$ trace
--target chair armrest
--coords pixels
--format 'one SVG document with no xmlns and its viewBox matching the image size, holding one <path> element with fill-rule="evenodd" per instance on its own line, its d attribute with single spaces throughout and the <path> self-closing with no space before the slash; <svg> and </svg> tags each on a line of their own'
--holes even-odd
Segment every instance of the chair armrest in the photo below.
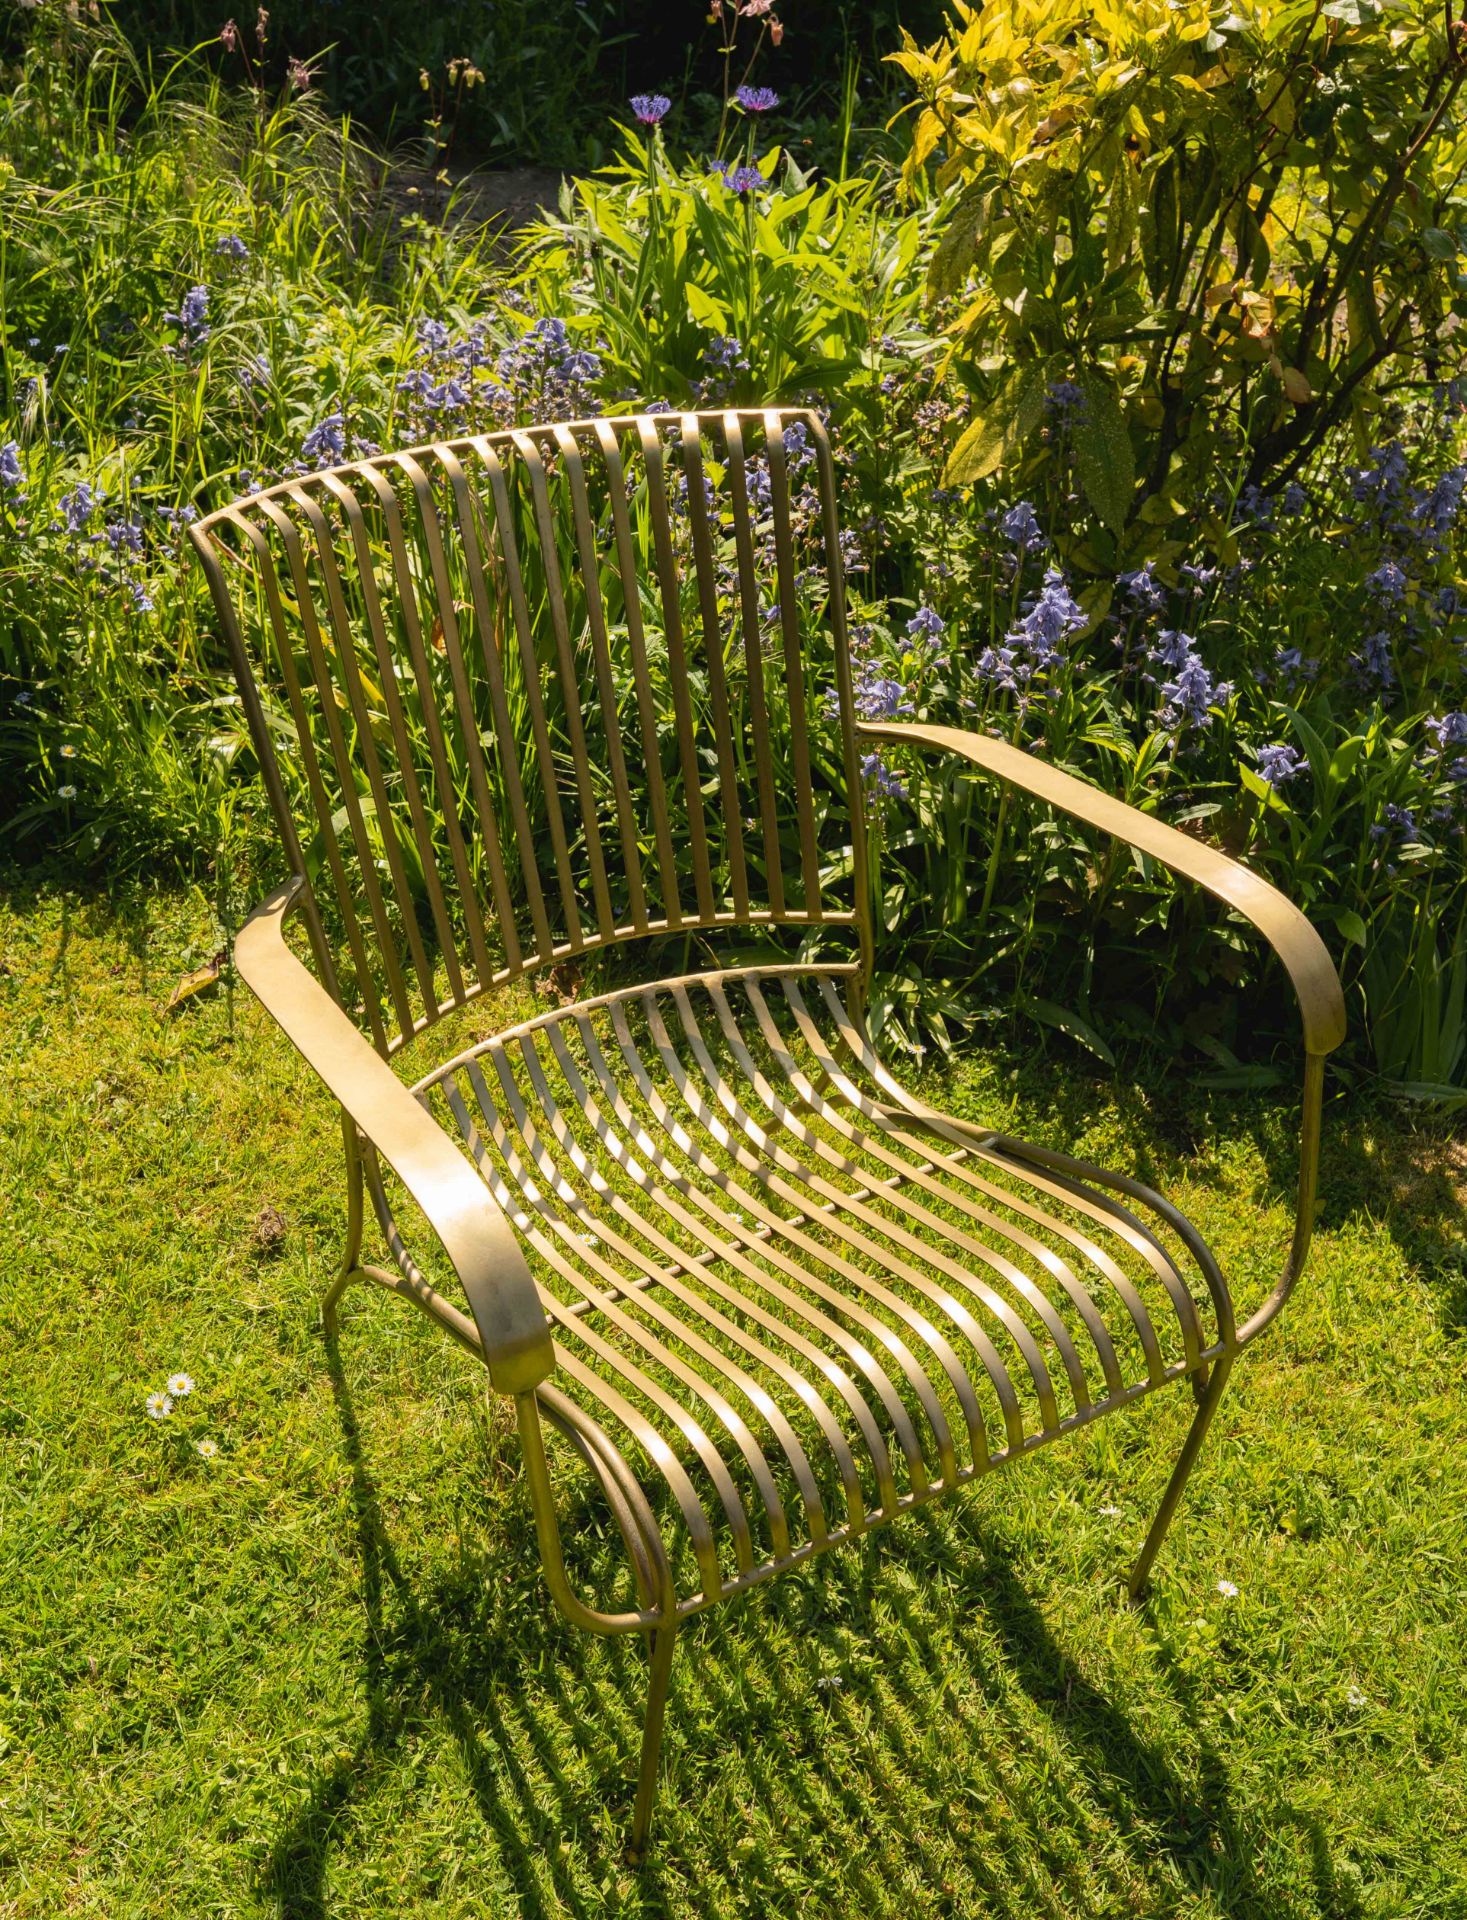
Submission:
<svg viewBox="0 0 1467 1920">
<path fill-rule="evenodd" d="M 1237 1332 L 1237 1345 L 1247 1344 L 1279 1310 L 1301 1272 L 1311 1236 L 1318 1168 L 1324 1059 L 1344 1038 L 1346 1025 L 1343 991 L 1325 943 L 1303 913 L 1273 886 L 1226 855 L 1016 747 L 975 731 L 922 724 L 880 721 L 856 723 L 859 737 L 956 754 L 1002 780 L 1150 855 L 1175 872 L 1196 882 L 1242 914 L 1261 932 L 1288 971 L 1302 1014 L 1306 1052 L 1301 1129 L 1298 1197 L 1293 1240 L 1284 1273 L 1264 1303 Z"/>
<path fill-rule="evenodd" d="M 1000 779 L 1124 841 L 1205 888 L 1241 913 L 1261 932 L 1287 969 L 1300 1004 L 1307 1052 L 1324 1057 L 1342 1042 L 1346 1028 L 1343 995 L 1338 975 L 1323 941 L 1304 914 L 1271 884 L 1212 847 L 1014 746 L 973 731 L 911 723 L 857 722 L 858 735 L 948 752 L 964 757 Z"/>
<path fill-rule="evenodd" d="M 264 901 L 240 929 L 233 956 L 240 975 L 363 1134 L 398 1175 L 436 1234 L 464 1289 L 481 1341 L 492 1385 L 514 1395 L 531 1389 L 555 1369 L 550 1333 L 536 1285 L 513 1229 L 471 1164 L 284 941 L 283 924 L 305 884 L 299 874 Z"/>
</svg>

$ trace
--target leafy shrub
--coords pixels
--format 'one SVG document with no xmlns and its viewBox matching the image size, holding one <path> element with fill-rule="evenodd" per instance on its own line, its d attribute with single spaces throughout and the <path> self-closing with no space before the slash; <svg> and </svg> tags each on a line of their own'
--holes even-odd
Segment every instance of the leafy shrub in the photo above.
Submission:
<svg viewBox="0 0 1467 1920">
<path fill-rule="evenodd" d="M 1459 93 L 1467 74 L 1467 26 L 1408 0 L 1290 0 L 1281 6 L 1244 0 L 1222 14 L 1206 0 L 1141 0 L 1096 7 L 1079 0 L 998 0 L 977 10 L 958 0 L 953 31 L 925 52 L 908 36 L 895 59 L 920 95 L 909 173 L 931 166 L 953 201 L 928 273 L 932 295 L 954 300 L 949 327 L 977 398 L 977 415 L 954 450 L 949 477 L 964 481 L 1025 460 L 1043 423 L 1045 387 L 1063 378 L 1084 388 L 1087 415 L 1074 434 L 1081 484 L 1100 527 L 1120 541 L 1137 519 L 1158 527 L 1223 481 L 1234 488 L 1286 484 L 1349 422 L 1363 451 L 1392 398 L 1437 383 L 1467 309 L 1463 224 L 1467 217 Z"/>
<path fill-rule="evenodd" d="M 1032 431 L 991 472 L 954 484 L 953 450 L 969 432 L 969 383 L 990 378 L 941 337 L 957 308 L 924 308 L 923 289 L 952 240 L 953 197 L 922 194 L 904 209 L 878 166 L 844 180 L 808 177 L 770 141 L 768 118 L 736 115 L 724 166 L 676 162 L 656 130 L 567 194 L 512 267 L 471 234 L 384 220 L 373 199 L 374 164 L 304 99 L 227 94 L 195 64 L 151 86 L 105 34 L 59 57 L 37 44 L 0 110 L 9 225 L 3 272 L 7 419 L 0 427 L 0 711 L 6 780 L 30 830 L 57 832 L 115 864 L 187 850 L 237 859 L 260 811 L 249 752 L 199 583 L 180 553 L 177 518 L 254 484 L 380 445 L 631 406 L 808 400 L 828 406 L 840 467 L 859 698 L 864 710 L 990 727 L 1245 856 L 1314 914 L 1342 963 L 1357 1018 L 1353 1067 L 1449 1101 L 1462 1099 L 1467 978 L 1467 720 L 1463 716 L 1461 395 L 1446 364 L 1436 389 L 1375 392 L 1369 442 L 1327 436 L 1283 486 L 1262 488 L 1222 460 L 1112 527 L 1094 507 L 1104 369 L 1047 367 Z M 886 754 L 867 761 L 880 862 L 884 1016 L 917 1047 L 1019 1008 L 1104 1055 L 1139 1039 L 1187 1051 L 1223 1080 L 1270 1078 L 1282 1003 L 1241 934 L 1161 874 L 944 768 Z"/>
</svg>

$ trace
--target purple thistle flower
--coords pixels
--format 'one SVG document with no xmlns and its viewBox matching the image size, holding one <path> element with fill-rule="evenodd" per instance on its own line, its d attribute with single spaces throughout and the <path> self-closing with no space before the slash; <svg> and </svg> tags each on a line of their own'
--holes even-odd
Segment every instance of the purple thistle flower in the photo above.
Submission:
<svg viewBox="0 0 1467 1920">
<path fill-rule="evenodd" d="M 738 195 L 759 191 L 767 188 L 769 183 L 756 165 L 750 164 L 735 165 L 727 162 L 718 162 L 713 169 L 723 180 L 728 189 Z"/>
<path fill-rule="evenodd" d="M 741 85 L 737 90 L 734 97 L 738 106 L 748 113 L 759 114 L 774 110 L 780 103 L 778 95 L 770 88 Z"/>
<path fill-rule="evenodd" d="M 1256 750 L 1257 771 L 1261 780 L 1271 787 L 1276 787 L 1295 777 L 1306 768 L 1308 763 L 1298 751 L 1287 743 L 1272 743 Z"/>
<path fill-rule="evenodd" d="M 648 127 L 657 127 L 672 108 L 669 97 L 659 94 L 640 94 L 631 97 L 630 104 L 637 120 Z"/>
</svg>

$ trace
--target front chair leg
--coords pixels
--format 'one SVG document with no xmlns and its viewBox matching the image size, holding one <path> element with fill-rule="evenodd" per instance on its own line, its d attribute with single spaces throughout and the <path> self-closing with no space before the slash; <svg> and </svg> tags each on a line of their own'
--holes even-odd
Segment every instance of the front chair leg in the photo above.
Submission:
<svg viewBox="0 0 1467 1920">
<path fill-rule="evenodd" d="M 364 1221 L 364 1172 L 361 1148 L 355 1124 L 343 1110 L 342 1118 L 343 1138 L 348 1188 L 348 1218 L 344 1245 L 338 1271 L 322 1297 L 320 1315 L 322 1327 L 328 1339 L 335 1338 L 337 1331 L 337 1305 L 346 1288 L 359 1273 Z"/>
<path fill-rule="evenodd" d="M 629 1858 L 634 1864 L 641 1859 L 649 1830 L 655 1798 L 665 1710 L 678 1623 L 673 1620 L 655 1629 L 651 1637 L 649 1693 L 643 1735 L 641 1762 L 628 1851 Z"/>
<path fill-rule="evenodd" d="M 1193 1421 L 1157 1512 L 1128 1582 L 1128 1599 L 1135 1603 L 1145 1593 L 1152 1564 L 1164 1541 L 1230 1374 L 1232 1358 L 1226 1354 L 1214 1364 L 1206 1387 L 1199 1400 Z"/>
</svg>

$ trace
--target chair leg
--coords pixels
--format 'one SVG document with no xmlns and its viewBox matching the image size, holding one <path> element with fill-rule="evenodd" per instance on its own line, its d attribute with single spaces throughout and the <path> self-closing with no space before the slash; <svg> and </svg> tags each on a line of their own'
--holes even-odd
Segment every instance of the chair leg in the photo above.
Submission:
<svg viewBox="0 0 1467 1920">
<path fill-rule="evenodd" d="M 1197 1406 L 1193 1421 L 1157 1512 L 1128 1582 L 1128 1598 L 1134 1603 L 1145 1593 L 1152 1564 L 1163 1543 L 1231 1372 L 1231 1356 L 1225 1356 L 1215 1363 L 1210 1378 Z"/>
<path fill-rule="evenodd" d="M 673 1621 L 654 1630 L 651 1637 L 649 1693 L 644 1727 L 640 1770 L 628 1854 L 634 1864 L 640 1860 L 646 1843 L 655 1799 L 666 1702 L 669 1689 L 673 1653 L 677 1634 L 677 1622 Z"/>
<path fill-rule="evenodd" d="M 355 1125 L 343 1111 L 342 1121 L 348 1188 L 348 1215 L 345 1241 L 338 1271 L 322 1298 L 320 1312 L 322 1327 L 327 1339 L 335 1339 L 338 1329 L 336 1306 L 346 1288 L 358 1273 L 364 1222 L 364 1187 L 362 1158 Z"/>
</svg>

